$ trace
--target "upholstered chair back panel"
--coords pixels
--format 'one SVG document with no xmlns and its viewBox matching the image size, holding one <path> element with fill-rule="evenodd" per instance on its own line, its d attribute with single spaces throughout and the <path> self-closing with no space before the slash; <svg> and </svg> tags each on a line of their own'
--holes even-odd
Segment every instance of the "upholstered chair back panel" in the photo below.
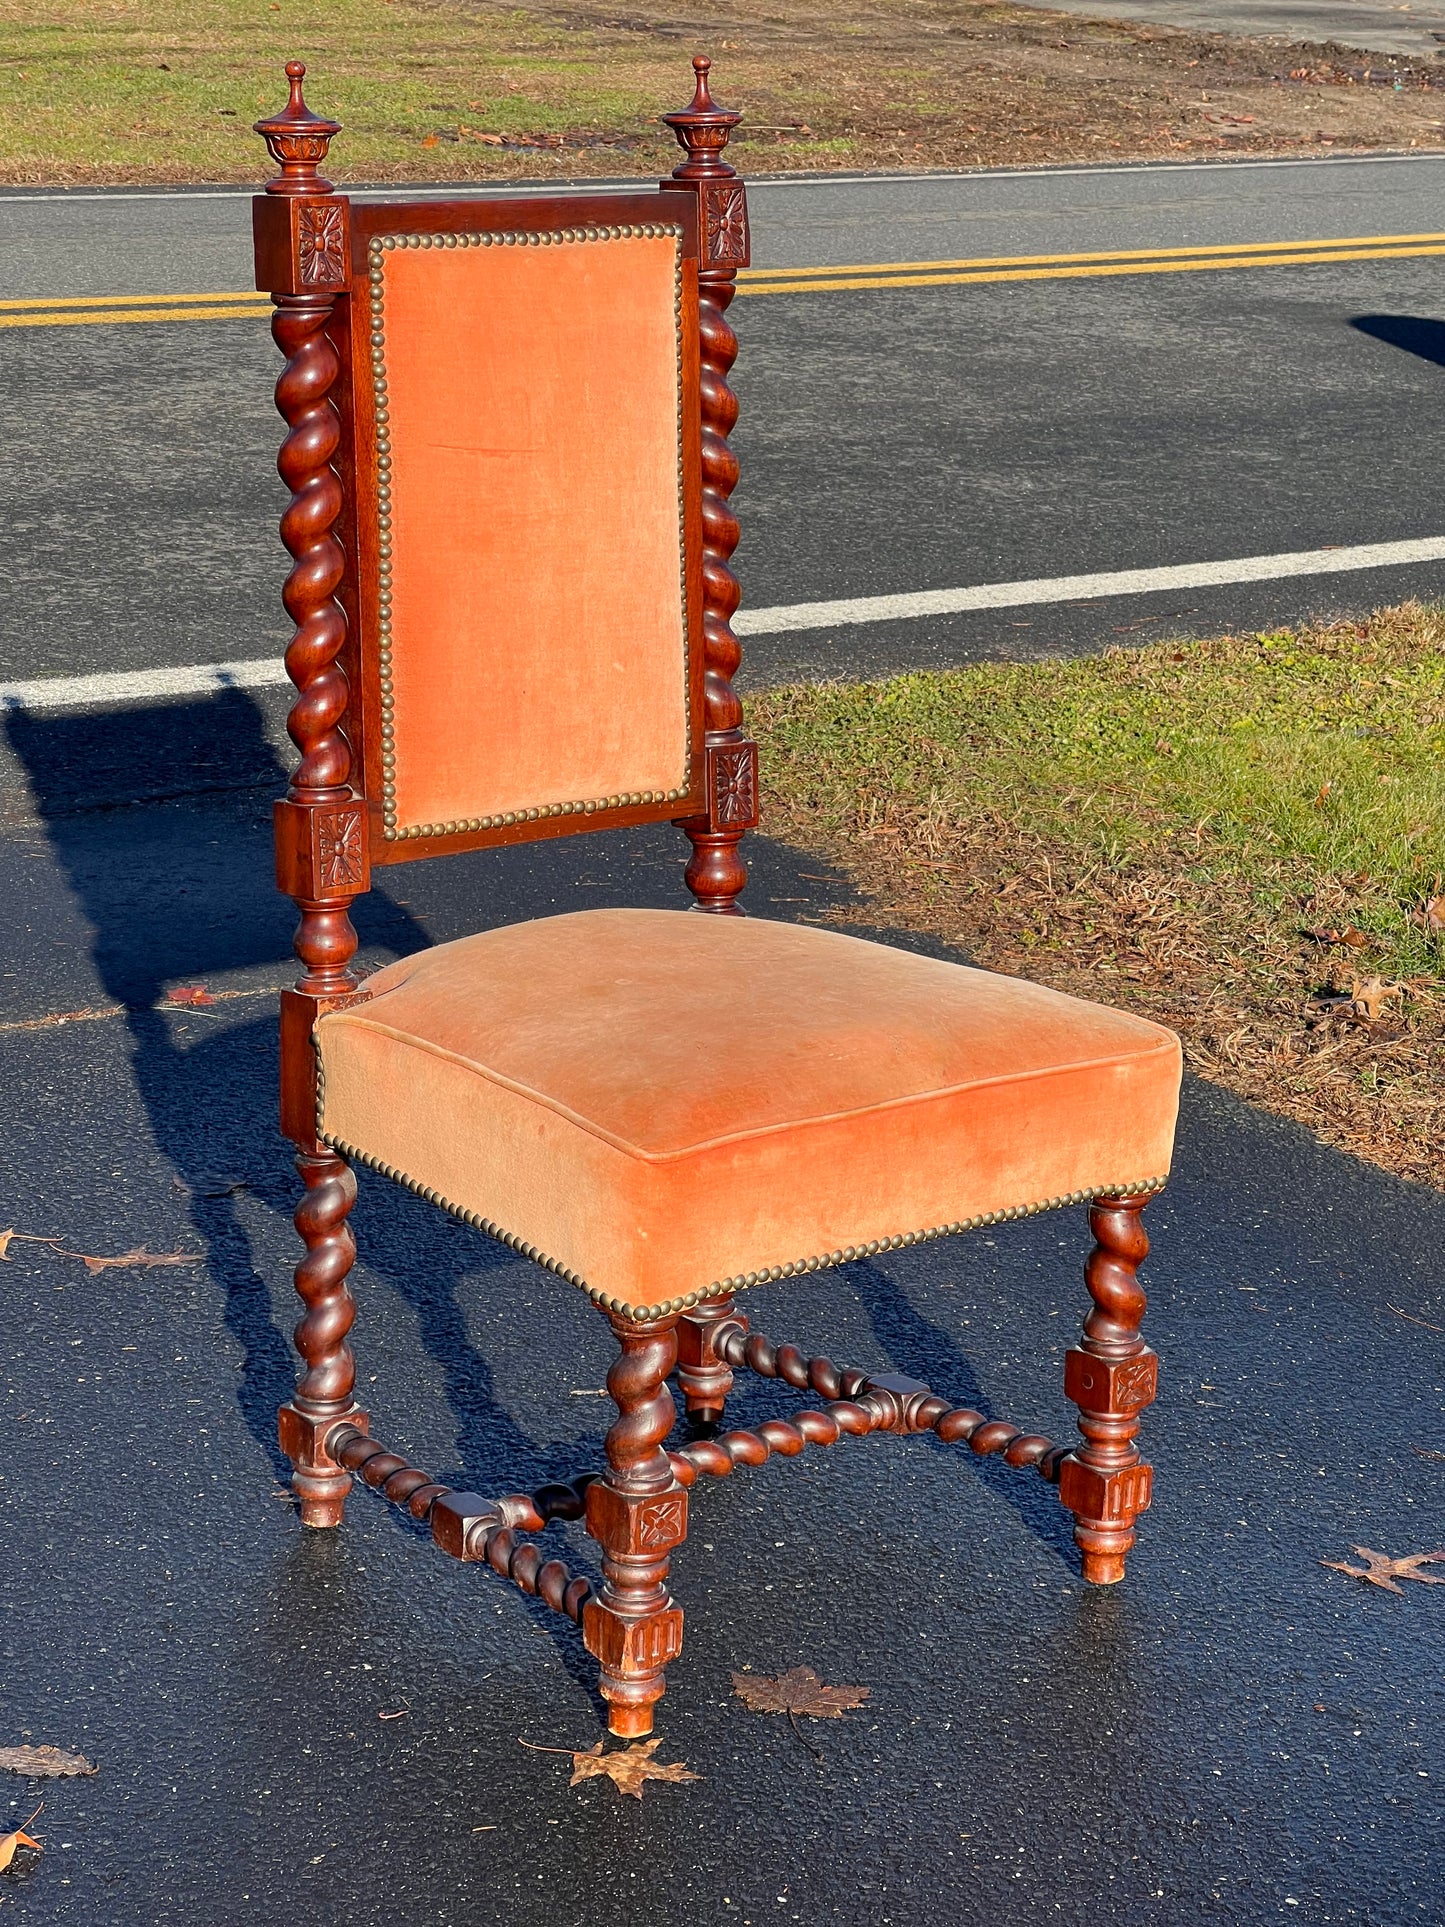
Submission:
<svg viewBox="0 0 1445 1927">
<path fill-rule="evenodd" d="M 378 236 L 370 239 L 371 357 L 378 475 L 383 811 L 387 838 L 438 836 L 509 821 L 683 798 L 690 779 L 688 624 L 682 478 L 683 257 L 681 228 L 662 221 L 612 228 Z"/>
</svg>

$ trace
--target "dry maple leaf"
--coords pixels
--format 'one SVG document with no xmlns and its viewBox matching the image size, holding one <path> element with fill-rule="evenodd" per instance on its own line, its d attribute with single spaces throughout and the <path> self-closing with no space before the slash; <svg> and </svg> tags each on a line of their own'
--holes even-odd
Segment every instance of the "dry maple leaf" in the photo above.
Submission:
<svg viewBox="0 0 1445 1927">
<path fill-rule="evenodd" d="M 1426 901 L 1423 914 L 1426 928 L 1433 933 L 1445 933 L 1445 897 L 1437 896 Z"/>
<path fill-rule="evenodd" d="M 870 1697 L 868 1687 L 825 1685 L 810 1667 L 796 1667 L 775 1679 L 736 1673 L 731 1674 L 735 1693 L 753 1711 L 803 1715 L 815 1718 L 840 1718 L 845 1711 L 855 1709 Z"/>
<path fill-rule="evenodd" d="M 202 986 L 178 986 L 168 992 L 166 998 L 167 1004 L 188 1007 L 194 1007 L 212 1005 L 217 1001 L 216 997 Z"/>
<path fill-rule="evenodd" d="M 22 1827 L 0 1837 L 0 1872 L 9 1867 L 18 1846 L 23 1845 L 37 1852 L 43 1852 L 42 1844 L 25 1830 L 43 1809 L 43 1801 L 32 1813 Z"/>
<path fill-rule="evenodd" d="M 1445 1551 L 1427 1552 L 1393 1558 L 1357 1544 L 1351 1550 L 1368 1562 L 1365 1569 L 1342 1562 L 1322 1560 L 1321 1564 L 1397 1594 L 1403 1594 L 1403 1588 L 1394 1581 L 1401 1579 L 1412 1579 L 1428 1585 L 1445 1585 L 1445 1577 L 1426 1574 L 1417 1569 L 1422 1564 L 1445 1561 Z"/>
<path fill-rule="evenodd" d="M 0 1747 L 0 1769 L 37 1777 L 68 1777 L 93 1775 L 99 1771 L 98 1767 L 83 1756 L 52 1746 L 20 1746 L 16 1747 Z"/>
<path fill-rule="evenodd" d="M 90 1272 L 97 1273 L 113 1268 L 147 1268 L 191 1265 L 202 1261 L 200 1254 L 170 1253 L 153 1253 L 143 1245 L 120 1255 L 107 1257 L 62 1250 L 61 1255 L 80 1258 Z"/>
<path fill-rule="evenodd" d="M 0 1232 L 0 1260 L 11 1261 L 10 1244 L 15 1241 L 24 1242 L 34 1242 L 57 1247 L 59 1239 L 35 1234 L 26 1234 L 11 1228 Z"/>
<path fill-rule="evenodd" d="M 1352 987 L 1351 996 L 1356 1012 L 1372 1022 L 1379 1017 L 1386 1002 L 1402 995 L 1402 985 L 1387 983 L 1378 976 L 1356 982 Z"/>
<path fill-rule="evenodd" d="M 600 1741 L 590 1750 L 571 1753 L 574 1766 L 570 1787 L 597 1775 L 610 1778 L 622 1794 L 642 1799 L 644 1783 L 649 1780 L 677 1783 L 697 1781 L 702 1777 L 678 1763 L 659 1764 L 651 1757 L 662 1741 L 656 1738 L 611 1752 L 604 1752 L 604 1742 Z"/>
</svg>

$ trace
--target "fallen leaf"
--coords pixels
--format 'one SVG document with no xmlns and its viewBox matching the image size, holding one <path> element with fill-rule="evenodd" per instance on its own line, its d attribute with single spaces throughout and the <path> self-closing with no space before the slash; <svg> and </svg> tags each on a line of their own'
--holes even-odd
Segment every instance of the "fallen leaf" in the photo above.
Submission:
<svg viewBox="0 0 1445 1927">
<path fill-rule="evenodd" d="M 91 1273 L 98 1273 L 111 1268 L 149 1268 L 191 1265 L 202 1261 L 200 1254 L 170 1253 L 153 1253 L 143 1245 L 116 1256 L 98 1256 L 61 1249 L 61 1255 L 80 1258 Z"/>
<path fill-rule="evenodd" d="M 83 1756 L 51 1746 L 0 1748 L 0 1769 L 37 1777 L 68 1777 L 93 1775 L 99 1771 L 98 1767 Z"/>
<path fill-rule="evenodd" d="M 1403 1588 L 1394 1582 L 1398 1579 L 1412 1579 L 1428 1585 L 1445 1585 L 1445 1578 L 1420 1572 L 1417 1568 L 1426 1563 L 1445 1562 L 1445 1551 L 1427 1552 L 1393 1558 L 1357 1544 L 1351 1550 L 1367 1561 L 1367 1568 L 1360 1568 L 1341 1562 L 1322 1560 L 1321 1564 L 1397 1594 L 1403 1594 Z"/>
<path fill-rule="evenodd" d="M 1321 928 L 1306 927 L 1301 933 L 1320 943 L 1332 946 L 1346 946 L 1357 949 L 1367 947 L 1370 941 L 1367 935 L 1355 926 L 1350 925 L 1342 929 L 1333 927 Z"/>
<path fill-rule="evenodd" d="M 22 1827 L 0 1837 L 0 1872 L 9 1867 L 18 1846 L 23 1845 L 38 1853 L 43 1851 L 43 1845 L 25 1830 L 43 1809 L 43 1801 L 32 1813 Z"/>
<path fill-rule="evenodd" d="M 170 990 L 167 994 L 166 1002 L 170 1004 L 191 1007 L 211 1005 L 218 1000 L 202 986 L 179 986 Z"/>
<path fill-rule="evenodd" d="M 1351 996 L 1356 1012 L 1370 1021 L 1375 1021 L 1380 1015 L 1386 1002 L 1402 995 L 1402 987 L 1398 984 L 1387 983 L 1378 976 L 1356 982 L 1352 987 Z"/>
<path fill-rule="evenodd" d="M 600 1741 L 589 1751 L 572 1753 L 574 1771 L 568 1786 L 574 1786 L 592 1777 L 601 1776 L 611 1779 L 621 1794 L 642 1798 L 644 1783 L 649 1780 L 677 1783 L 697 1781 L 702 1778 L 679 1763 L 659 1764 L 651 1757 L 662 1742 L 659 1736 L 648 1741 L 610 1752 L 604 1752 L 604 1742 Z"/>
<path fill-rule="evenodd" d="M 37 1242 L 54 1246 L 58 1244 L 58 1239 L 32 1234 L 24 1234 L 13 1228 L 0 1231 L 0 1260 L 11 1261 L 9 1247 L 12 1241 Z"/>
<path fill-rule="evenodd" d="M 736 1673 L 731 1674 L 735 1693 L 752 1711 L 803 1715 L 815 1718 L 840 1718 L 845 1711 L 855 1709 L 870 1697 L 870 1689 L 866 1687 L 825 1685 L 810 1667 L 797 1667 L 775 1679 Z"/>
<path fill-rule="evenodd" d="M 1313 802 L 1313 807 L 1318 810 L 1323 807 L 1333 787 L 1333 782 L 1327 780 L 1321 786 Z"/>
<path fill-rule="evenodd" d="M 435 148 L 439 143 L 436 135 L 427 135 L 420 144 L 424 148 Z"/>
<path fill-rule="evenodd" d="M 18 1829 L 0 1838 L 0 1871 L 8 1868 L 12 1861 L 17 1847 L 23 1845 L 31 1848 L 38 1852 L 43 1851 L 41 1844 L 23 1829 Z"/>
<path fill-rule="evenodd" d="M 1437 896 L 1428 900 L 1424 907 L 1424 919 L 1427 929 L 1434 933 L 1445 933 L 1445 897 Z"/>
</svg>

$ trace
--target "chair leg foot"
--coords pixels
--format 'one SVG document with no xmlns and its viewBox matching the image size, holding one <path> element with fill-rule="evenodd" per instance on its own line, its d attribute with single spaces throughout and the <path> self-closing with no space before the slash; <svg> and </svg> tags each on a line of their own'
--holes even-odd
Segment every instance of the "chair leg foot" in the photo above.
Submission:
<svg viewBox="0 0 1445 1927">
<path fill-rule="evenodd" d="M 622 1351 L 608 1373 L 608 1387 L 619 1412 L 606 1438 L 607 1474 L 587 1488 L 585 1527 L 602 1548 L 603 1583 L 583 1610 L 584 1644 L 599 1662 L 601 1693 L 608 1703 L 610 1731 L 619 1737 L 638 1738 L 652 1732 L 654 1703 L 665 1693 L 664 1667 L 681 1651 L 683 1616 L 666 1588 L 671 1551 L 687 1537 L 687 1495 L 675 1478 L 663 1446 L 673 1426 L 676 1410 L 666 1382 L 677 1358 L 677 1314 L 644 1323 L 610 1317 Z"/>
<path fill-rule="evenodd" d="M 1147 1301 L 1136 1275 L 1150 1247 L 1141 1216 L 1150 1194 L 1097 1198 L 1089 1209 L 1095 1244 L 1086 1264 L 1086 1280 L 1093 1304 L 1084 1321 L 1082 1343 L 1066 1354 L 1065 1393 L 1077 1404 L 1083 1441 L 1063 1462 L 1060 1475 L 1060 1500 L 1075 1516 L 1074 1539 L 1081 1552 L 1085 1582 L 1103 1587 L 1123 1580 L 1127 1555 L 1135 1540 L 1134 1522 L 1152 1501 L 1152 1470 L 1135 1447 L 1140 1414 L 1156 1397 L 1158 1360 L 1139 1332 Z"/>
<path fill-rule="evenodd" d="M 307 1248 L 295 1274 L 295 1287 L 307 1309 L 295 1329 L 294 1344 L 304 1366 L 295 1393 L 278 1415 L 278 1434 L 282 1450 L 291 1461 L 303 1525 L 318 1528 L 339 1527 L 353 1478 L 326 1452 L 326 1437 L 342 1419 L 364 1432 L 368 1429 L 368 1416 L 353 1402 L 354 1362 L 347 1339 L 356 1311 L 346 1280 L 355 1258 L 355 1243 L 346 1221 L 356 1198 L 356 1179 L 347 1162 L 331 1151 L 316 1154 L 300 1153 L 295 1163 L 307 1187 L 295 1215 L 295 1224 Z"/>
</svg>

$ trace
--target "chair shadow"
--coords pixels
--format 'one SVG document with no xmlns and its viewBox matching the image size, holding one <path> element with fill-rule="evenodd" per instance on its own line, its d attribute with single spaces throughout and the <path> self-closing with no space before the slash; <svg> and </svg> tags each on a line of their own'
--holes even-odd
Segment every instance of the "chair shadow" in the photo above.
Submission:
<svg viewBox="0 0 1445 1927">
<path fill-rule="evenodd" d="M 180 1010 L 165 1003 L 167 987 L 251 969 L 284 981 L 295 917 L 271 877 L 269 803 L 287 784 L 254 702 L 230 689 L 208 699 L 98 715 L 13 710 L 5 718 L 10 744 L 23 764 L 54 854 L 93 934 L 92 960 L 108 1000 L 123 1006 L 133 1076 L 157 1149 L 171 1164 L 212 1277 L 224 1293 L 224 1321 L 241 1354 L 237 1399 L 243 1422 L 282 1485 L 291 1473 L 276 1440 L 276 1412 L 295 1386 L 295 1357 L 236 1202 L 242 1190 L 289 1216 L 300 1193 L 287 1145 L 274 1127 L 278 1061 L 275 1017 L 235 1023 L 225 1003 Z M 423 1348 L 441 1377 L 456 1425 L 454 1449 L 467 1473 L 432 1464 L 433 1473 L 485 1491 L 525 1489 L 577 1466 L 524 1433 L 495 1398 L 491 1369 L 469 1337 L 461 1296 L 482 1269 L 518 1268 L 514 1255 L 364 1171 L 355 1224 L 364 1270 L 386 1278 L 413 1314 Z M 187 799 L 178 811 L 87 808 L 85 782 L 93 773 L 108 798 L 133 759 L 139 780 L 164 755 Z M 428 946 L 432 936 L 387 890 L 374 888 L 352 911 L 363 947 L 401 955 Z M 553 1637 L 569 1673 L 595 1692 L 595 1679 L 573 1631 L 536 1600 L 527 1606 Z M 195 777 L 209 770 L 241 772 L 242 793 L 197 795 Z M 365 1293 L 362 1288 L 356 1337 L 362 1388 L 368 1379 Z M 506 917 L 507 904 L 488 900 L 491 917 Z M 204 1024 L 215 1024 L 215 1036 L 191 1041 Z M 600 1435 L 584 1449 L 600 1460 Z M 403 1530 L 422 1531 L 403 1513 Z"/>
<path fill-rule="evenodd" d="M 954 1404 L 983 1411 L 987 1418 L 1008 1418 L 1015 1424 L 1022 1423 L 1017 1415 L 993 1411 L 983 1394 L 972 1364 L 952 1333 L 921 1313 L 905 1291 L 870 1261 L 851 1265 L 850 1273 L 879 1342 L 900 1372 L 923 1381 Z M 936 1450 L 959 1458 L 1011 1507 L 1026 1530 L 1073 1562 L 1072 1517 L 1059 1505 L 1056 1488 L 1048 1488 L 1032 1470 L 1010 1468 L 994 1457 L 977 1457 L 964 1446 L 943 1444 L 930 1434 L 927 1442 Z M 1071 1427 L 1059 1443 L 1073 1437 Z"/>
<path fill-rule="evenodd" d="M 1439 366 L 1445 367 L 1445 322 L 1428 318 L 1397 315 L 1366 315 L 1353 318 L 1349 324 L 1355 330 Z"/>
</svg>

